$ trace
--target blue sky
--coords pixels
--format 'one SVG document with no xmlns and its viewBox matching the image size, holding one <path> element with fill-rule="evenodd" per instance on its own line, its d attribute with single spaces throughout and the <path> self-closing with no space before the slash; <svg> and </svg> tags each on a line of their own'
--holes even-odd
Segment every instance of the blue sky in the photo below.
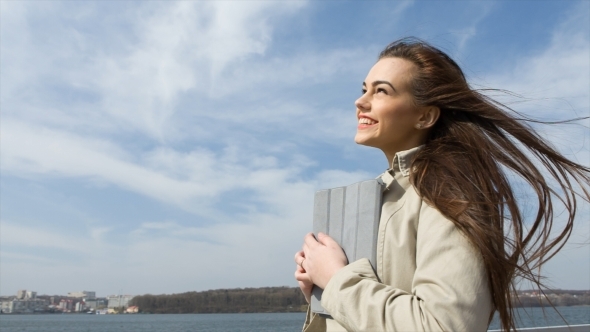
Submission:
<svg viewBox="0 0 590 332">
<path fill-rule="evenodd" d="M 182 1 L 176 2 L 142 1 L 0 1 L 0 151 L 0 295 L 12 295 L 19 289 L 35 290 L 43 295 L 93 289 L 100 297 L 112 294 L 173 293 L 220 288 L 295 285 L 293 256 L 311 226 L 313 194 L 317 189 L 342 185 L 376 176 L 388 166 L 381 152 L 353 144 L 356 122 L 353 102 L 360 95 L 361 83 L 380 50 L 389 42 L 407 35 L 422 37 L 445 50 L 458 61 L 474 86 L 508 89 L 525 97 L 498 97 L 518 110 L 545 121 L 590 115 L 590 2 L 586 1 L 283 1 Z M 555 288 L 590 289 L 590 211 L 584 202 L 570 243 L 544 270 Z M 582 164 L 590 165 L 589 120 L 582 126 L 542 126 L 538 130 L 563 153 Z"/>
</svg>

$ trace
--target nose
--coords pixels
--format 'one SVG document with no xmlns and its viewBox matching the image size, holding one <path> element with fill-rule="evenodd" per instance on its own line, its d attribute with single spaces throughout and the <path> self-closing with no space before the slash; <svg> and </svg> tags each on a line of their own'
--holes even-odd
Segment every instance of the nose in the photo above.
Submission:
<svg viewBox="0 0 590 332">
<path fill-rule="evenodd" d="M 370 110 L 370 104 L 364 93 L 363 95 L 356 100 L 355 103 L 356 108 L 361 111 L 366 111 Z"/>
</svg>

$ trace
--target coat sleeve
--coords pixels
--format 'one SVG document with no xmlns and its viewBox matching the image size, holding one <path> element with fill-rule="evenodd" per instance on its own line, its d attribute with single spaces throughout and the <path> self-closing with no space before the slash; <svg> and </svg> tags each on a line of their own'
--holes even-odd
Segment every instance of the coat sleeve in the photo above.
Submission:
<svg viewBox="0 0 590 332">
<path fill-rule="evenodd" d="M 322 306 L 327 309 L 335 320 L 349 331 L 486 331 L 493 310 L 486 272 L 480 255 L 459 230 L 437 210 L 423 203 L 421 207 L 416 242 L 416 269 L 412 282 L 412 293 L 404 291 L 380 282 L 367 259 L 362 259 L 348 265 L 337 272 L 326 286 L 322 298 Z"/>
</svg>

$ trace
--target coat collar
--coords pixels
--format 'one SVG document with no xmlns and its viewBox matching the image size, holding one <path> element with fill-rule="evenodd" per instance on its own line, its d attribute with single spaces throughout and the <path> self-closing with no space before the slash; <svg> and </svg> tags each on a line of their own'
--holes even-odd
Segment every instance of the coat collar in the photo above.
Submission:
<svg viewBox="0 0 590 332">
<path fill-rule="evenodd" d="M 388 170 L 389 172 L 393 171 L 394 174 L 398 172 L 402 172 L 402 175 L 406 177 L 410 175 L 410 167 L 413 159 L 416 154 L 422 147 L 421 145 L 408 150 L 397 152 L 394 157 L 391 166 Z"/>
<path fill-rule="evenodd" d="M 379 177 L 385 186 L 387 189 L 393 181 L 397 178 L 409 177 L 411 171 L 410 167 L 413 159 L 416 154 L 422 147 L 422 145 L 408 150 L 397 152 L 393 159 L 391 167 L 382 174 Z"/>
</svg>

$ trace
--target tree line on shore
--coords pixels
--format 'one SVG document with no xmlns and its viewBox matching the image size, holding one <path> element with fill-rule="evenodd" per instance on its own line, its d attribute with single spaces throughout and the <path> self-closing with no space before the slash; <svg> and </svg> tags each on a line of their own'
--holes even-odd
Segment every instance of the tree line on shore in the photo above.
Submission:
<svg viewBox="0 0 590 332">
<path fill-rule="evenodd" d="M 301 312 L 307 310 L 307 304 L 298 287 L 266 287 L 263 288 L 223 289 L 165 295 L 144 295 L 136 296 L 131 300 L 129 305 L 135 305 L 139 307 L 140 312 L 149 313 L 248 313 L 275 312 Z M 537 307 L 554 305 L 559 306 L 590 305 L 590 291 L 568 290 L 554 290 L 545 292 L 544 296 L 532 291 L 520 291 L 514 305 L 521 307 Z"/>
<path fill-rule="evenodd" d="M 166 295 L 144 295 L 136 296 L 130 301 L 130 305 L 137 305 L 141 312 L 158 313 L 238 313 L 283 312 L 298 312 L 306 310 L 306 301 L 299 288 L 283 287 L 266 287 L 264 288 L 224 289 Z"/>
<path fill-rule="evenodd" d="M 586 290 L 547 290 L 544 295 L 539 295 L 538 292 L 532 291 L 524 291 L 520 292 L 517 301 L 515 301 L 517 307 L 536 307 L 563 306 L 590 305 L 590 291 Z"/>
</svg>

